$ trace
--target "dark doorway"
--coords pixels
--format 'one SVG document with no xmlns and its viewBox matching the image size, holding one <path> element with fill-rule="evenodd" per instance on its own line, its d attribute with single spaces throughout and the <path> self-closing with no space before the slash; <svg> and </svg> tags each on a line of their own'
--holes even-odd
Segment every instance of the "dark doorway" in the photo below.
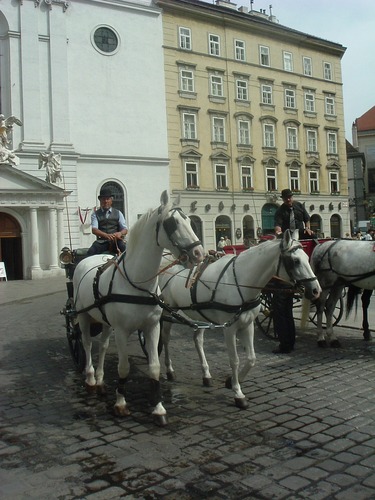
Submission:
<svg viewBox="0 0 375 500">
<path fill-rule="evenodd" d="M 17 221 L 11 215 L 4 213 L 0 213 L 0 261 L 4 262 L 8 280 L 23 280 L 23 274 L 22 245 L 21 236 L 21 230 Z"/>
</svg>

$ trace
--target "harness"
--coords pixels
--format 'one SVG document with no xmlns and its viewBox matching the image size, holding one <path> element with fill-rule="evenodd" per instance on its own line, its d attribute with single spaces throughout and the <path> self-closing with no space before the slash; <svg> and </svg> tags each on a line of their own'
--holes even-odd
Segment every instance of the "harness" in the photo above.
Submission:
<svg viewBox="0 0 375 500">
<path fill-rule="evenodd" d="M 368 272 L 360 275 L 356 274 L 357 275 L 351 274 L 345 274 L 341 272 L 336 271 L 333 265 L 331 255 L 331 251 L 335 245 L 336 245 L 342 240 L 336 240 L 330 245 L 328 247 L 323 254 L 320 261 L 317 266 L 317 271 L 322 272 L 328 271 L 332 272 L 337 275 L 339 280 L 341 279 L 344 284 L 354 284 L 357 282 L 369 277 L 375 276 L 375 269 Z M 325 256 L 327 256 L 328 263 L 330 268 L 322 268 L 321 264 Z"/>
</svg>

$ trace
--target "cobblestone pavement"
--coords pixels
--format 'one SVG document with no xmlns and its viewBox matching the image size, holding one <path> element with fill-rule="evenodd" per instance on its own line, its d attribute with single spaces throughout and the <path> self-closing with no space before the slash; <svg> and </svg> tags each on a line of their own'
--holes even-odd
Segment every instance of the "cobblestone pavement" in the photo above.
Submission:
<svg viewBox="0 0 375 500">
<path fill-rule="evenodd" d="M 117 361 L 112 341 L 106 365 L 107 395 L 86 394 L 82 376 L 74 370 L 65 336 L 64 321 L 59 312 L 65 301 L 63 277 L 61 286 L 53 286 L 47 281 L 34 290 L 34 286 L 17 284 L 18 290 L 11 292 L 11 284 L 0 283 L 0 310 L 2 329 L 0 341 L 0 418 L 0 496 L 3 500 L 14 499 L 179 499 L 319 499 L 358 500 L 375 497 L 375 378 L 374 345 L 363 341 L 361 331 L 338 328 L 343 347 L 339 349 L 318 349 L 312 331 L 298 334 L 296 351 L 288 356 L 271 354 L 275 342 L 256 332 L 257 364 L 242 387 L 249 400 L 249 408 L 241 411 L 234 406 L 232 393 L 224 388 L 224 380 L 229 372 L 227 356 L 220 331 L 207 333 L 205 346 L 214 382 L 211 388 L 202 388 L 200 369 L 190 330 L 185 327 L 175 327 L 171 347 L 178 380 L 172 383 L 163 379 L 163 393 L 169 421 L 168 428 L 159 428 L 153 424 L 148 403 L 147 364 L 135 334 L 130 343 L 132 369 L 128 392 L 132 415 L 123 419 L 114 416 L 113 409 Z M 22 293 L 27 288 L 32 296 Z"/>
</svg>

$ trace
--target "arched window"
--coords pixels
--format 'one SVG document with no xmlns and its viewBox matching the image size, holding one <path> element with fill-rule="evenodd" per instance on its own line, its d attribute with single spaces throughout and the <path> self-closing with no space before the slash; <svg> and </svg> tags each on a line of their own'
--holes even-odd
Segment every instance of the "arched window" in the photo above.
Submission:
<svg viewBox="0 0 375 500">
<path fill-rule="evenodd" d="M 126 218 L 124 200 L 124 192 L 122 187 L 118 183 L 111 181 L 104 183 L 102 187 L 109 188 L 112 192 L 114 197 L 113 198 L 113 207 L 119 210 L 124 214 L 126 220 Z"/>
<path fill-rule="evenodd" d="M 333 214 L 330 219 L 330 225 L 331 237 L 334 238 L 340 238 L 341 236 L 341 220 L 339 215 L 335 214 Z"/>
<path fill-rule="evenodd" d="M 277 206 L 273 204 L 268 203 L 263 206 L 262 211 L 261 218 L 262 216 L 262 231 L 264 235 L 271 234 L 273 234 L 274 230 L 274 216 L 277 209 Z"/>
<path fill-rule="evenodd" d="M 322 230 L 322 220 L 320 216 L 316 214 L 315 214 L 311 216 L 310 221 L 310 227 L 313 232 L 319 237 L 323 237 Z"/>
<path fill-rule="evenodd" d="M 215 231 L 216 243 L 218 242 L 221 236 L 227 237 L 232 240 L 232 224 L 231 220 L 228 216 L 222 215 L 217 217 L 215 224 Z"/>
</svg>

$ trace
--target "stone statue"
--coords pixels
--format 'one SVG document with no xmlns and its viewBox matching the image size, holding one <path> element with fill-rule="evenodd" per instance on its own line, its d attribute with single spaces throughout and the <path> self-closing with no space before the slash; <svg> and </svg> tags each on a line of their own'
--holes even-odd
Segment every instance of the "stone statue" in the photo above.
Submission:
<svg viewBox="0 0 375 500">
<path fill-rule="evenodd" d="M 8 134 L 12 131 L 14 123 L 22 127 L 22 122 L 17 118 L 15 116 L 11 116 L 5 119 L 4 115 L 0 113 L 0 164 L 11 164 L 16 165 L 19 163 L 19 159 L 14 153 L 12 149 L 11 151 L 8 147 L 11 141 L 8 138 Z"/>
<path fill-rule="evenodd" d="M 40 153 L 39 158 L 39 169 L 46 167 L 46 182 L 53 183 L 57 183 L 58 181 L 62 181 L 61 158 L 61 154 L 56 154 L 52 151 L 50 152 Z"/>
</svg>

